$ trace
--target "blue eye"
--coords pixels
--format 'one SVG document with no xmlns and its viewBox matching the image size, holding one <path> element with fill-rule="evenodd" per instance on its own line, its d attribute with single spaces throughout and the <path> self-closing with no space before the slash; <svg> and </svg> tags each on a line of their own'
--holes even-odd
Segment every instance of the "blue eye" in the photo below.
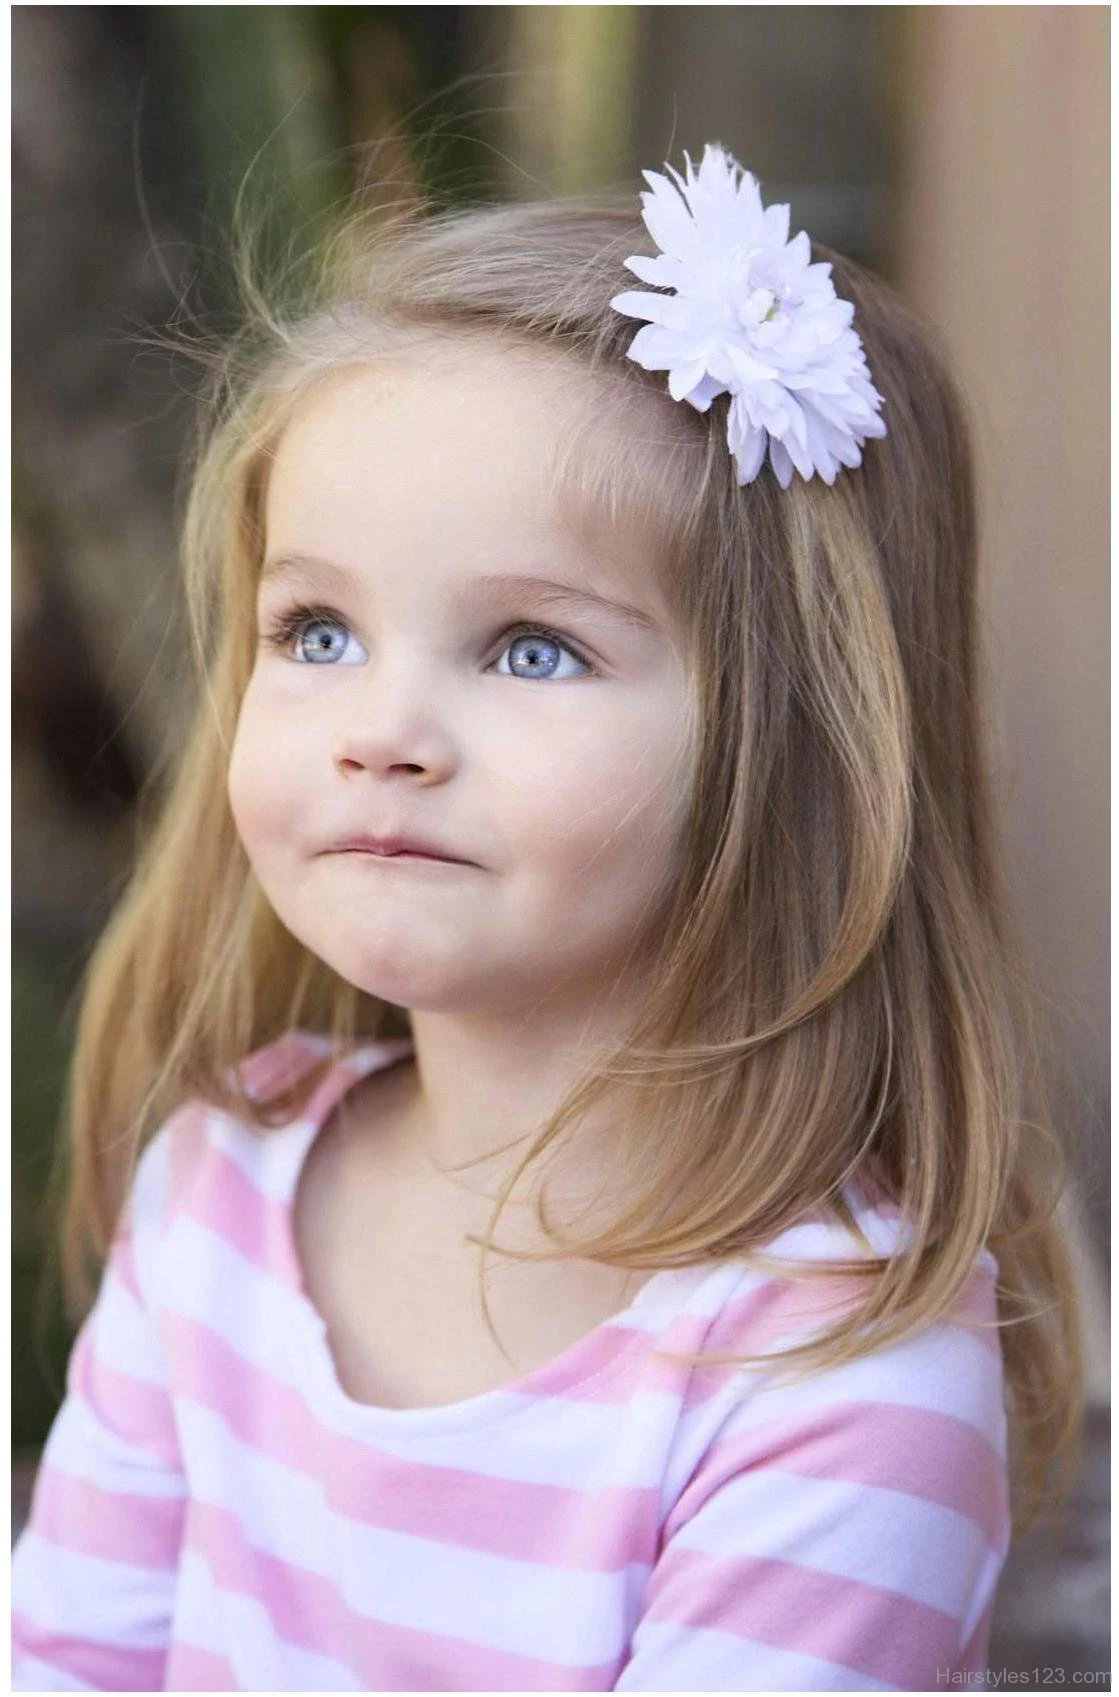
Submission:
<svg viewBox="0 0 1119 1697">
<path fill-rule="evenodd" d="M 269 629 L 266 636 L 267 643 L 301 663 L 316 664 L 360 664 L 367 656 L 342 619 L 327 609 L 295 607 L 283 614 Z M 357 647 L 357 654 L 347 653 L 347 642 Z"/>
<path fill-rule="evenodd" d="M 593 670 L 565 639 L 552 632 L 534 627 L 522 627 L 502 653 L 515 655 L 507 668 L 499 668 L 502 674 L 525 679 L 582 676 Z M 557 652 L 575 660 L 581 671 L 562 673 L 557 670 L 560 662 L 556 657 Z"/>
</svg>

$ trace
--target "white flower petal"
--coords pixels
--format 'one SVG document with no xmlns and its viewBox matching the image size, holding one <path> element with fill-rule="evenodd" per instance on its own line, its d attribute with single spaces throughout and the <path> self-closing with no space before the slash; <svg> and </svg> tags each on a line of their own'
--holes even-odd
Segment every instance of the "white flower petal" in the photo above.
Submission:
<svg viewBox="0 0 1119 1697">
<path fill-rule="evenodd" d="M 775 246 L 783 246 L 787 243 L 790 217 L 790 207 L 786 204 L 775 203 L 765 210 L 763 214 L 767 239 Z"/>
<path fill-rule="evenodd" d="M 772 363 L 763 361 L 750 353 L 746 347 L 729 341 L 725 349 L 728 362 L 743 387 L 774 380 L 779 376 L 779 368 Z"/>
<path fill-rule="evenodd" d="M 815 469 L 812 457 L 797 439 L 793 431 L 788 431 L 780 437 L 780 444 L 787 452 L 795 467 L 806 480 L 811 478 Z"/>
<path fill-rule="evenodd" d="M 642 291 L 630 291 L 622 292 L 612 297 L 610 304 L 613 309 L 624 315 L 641 318 L 648 318 L 662 298 Z"/>
<path fill-rule="evenodd" d="M 740 483 L 749 483 L 757 476 L 765 459 L 768 443 L 768 438 L 764 430 L 758 429 L 752 432 L 745 449 L 738 456 Z"/>
<path fill-rule="evenodd" d="M 745 484 L 753 480 L 757 475 L 764 461 L 769 442 L 769 438 L 765 429 L 751 421 L 740 396 L 732 400 L 728 421 L 728 441 L 737 463 L 739 483 Z"/>
<path fill-rule="evenodd" d="M 704 373 L 703 361 L 699 360 L 689 365 L 678 365 L 670 370 L 668 385 L 672 398 L 677 401 L 685 399 L 703 379 Z"/>
<path fill-rule="evenodd" d="M 861 442 L 887 433 L 878 411 L 885 402 L 872 384 L 860 338 L 852 327 L 854 305 L 837 297 L 828 262 L 812 262 L 810 240 L 803 230 L 789 241 L 789 206 L 763 207 L 758 181 L 717 144 L 708 143 L 697 168 L 686 152 L 684 175 L 666 163 L 667 175 L 644 170 L 648 191 L 641 194 L 642 218 L 660 253 L 631 256 L 624 264 L 640 280 L 668 293 L 621 292 L 611 303 L 619 313 L 645 321 L 629 343 L 628 355 L 647 370 L 667 371 L 669 395 L 705 412 L 720 393 L 729 392 L 728 439 L 743 484 L 759 474 L 767 449 L 777 479 L 787 488 L 795 471 L 832 482 L 840 464 L 861 465 Z"/>
<path fill-rule="evenodd" d="M 700 383 L 688 398 L 692 405 L 701 411 L 706 411 L 717 396 L 727 391 L 727 385 L 709 374 Z"/>
<path fill-rule="evenodd" d="M 806 232 L 801 231 L 786 245 L 785 254 L 792 269 L 810 274 L 817 268 L 810 265 L 811 253 L 810 240 Z M 826 268 L 829 273 L 831 268 L 829 263 Z"/>
<path fill-rule="evenodd" d="M 663 191 L 643 194 L 643 220 L 651 236 L 664 253 L 679 258 L 685 258 L 695 250 L 697 239 L 696 229 L 685 202 L 672 186 L 666 182 Z"/>
<path fill-rule="evenodd" d="M 770 459 L 775 473 L 782 487 L 786 489 L 791 485 L 794 468 L 792 460 L 783 445 L 777 438 L 773 437 L 770 441 Z"/>
<path fill-rule="evenodd" d="M 648 370 L 670 370 L 679 358 L 679 343 L 674 334 L 660 325 L 648 324 L 640 329 L 633 339 L 628 350 L 628 356 Z"/>
<path fill-rule="evenodd" d="M 632 255 L 624 263 L 626 268 L 642 281 L 658 287 L 678 287 L 684 270 L 679 261 L 661 256 Z"/>
</svg>

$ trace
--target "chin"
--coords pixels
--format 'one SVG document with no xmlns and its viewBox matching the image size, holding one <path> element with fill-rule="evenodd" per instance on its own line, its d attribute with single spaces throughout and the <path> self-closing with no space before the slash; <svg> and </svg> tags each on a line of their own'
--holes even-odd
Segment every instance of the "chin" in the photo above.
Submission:
<svg viewBox="0 0 1119 1697">
<path fill-rule="evenodd" d="M 469 1007 L 477 1000 L 478 987 L 476 971 L 464 976 L 447 965 L 408 957 L 404 950 L 383 951 L 357 948 L 349 947 L 331 951 L 321 948 L 314 950 L 336 973 L 365 994 L 404 1008 L 428 1011 L 452 1011 Z"/>
</svg>

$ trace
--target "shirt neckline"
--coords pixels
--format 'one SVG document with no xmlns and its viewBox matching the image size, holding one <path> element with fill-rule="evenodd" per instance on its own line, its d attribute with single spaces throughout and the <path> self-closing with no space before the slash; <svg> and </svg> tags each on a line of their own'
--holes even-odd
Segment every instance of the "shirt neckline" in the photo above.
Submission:
<svg viewBox="0 0 1119 1697">
<path fill-rule="evenodd" d="M 299 1366 L 299 1384 L 309 1398 L 350 1431 L 406 1438 L 483 1425 L 523 1413 L 558 1396 L 584 1391 L 612 1377 L 651 1334 L 640 1326 L 626 1336 L 628 1318 L 672 1296 L 678 1307 L 684 1293 L 706 1278 L 742 1272 L 725 1266 L 660 1270 L 653 1275 L 628 1304 L 603 1320 L 554 1358 L 506 1384 L 451 1403 L 399 1408 L 356 1400 L 340 1384 L 326 1322 L 307 1291 L 294 1230 L 294 1204 L 303 1167 L 318 1134 L 340 1100 L 364 1078 L 413 1052 L 411 1041 L 403 1036 L 372 1041 L 345 1056 L 321 1081 L 298 1124 L 300 1133 L 283 1192 L 280 1224 L 284 1237 L 284 1253 L 298 1325 L 288 1339 Z M 307 1044 L 308 1064 L 326 1047 L 312 1036 Z M 617 1344 L 603 1360 L 604 1342 L 616 1331 Z"/>
</svg>

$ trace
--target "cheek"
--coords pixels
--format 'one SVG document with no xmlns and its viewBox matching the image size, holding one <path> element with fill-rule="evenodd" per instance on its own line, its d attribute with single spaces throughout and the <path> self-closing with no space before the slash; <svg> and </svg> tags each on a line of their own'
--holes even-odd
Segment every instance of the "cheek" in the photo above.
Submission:
<svg viewBox="0 0 1119 1697">
<path fill-rule="evenodd" d="M 687 811 L 688 791 L 685 748 L 681 719 L 647 714 L 628 714 L 610 724 L 595 723 L 586 735 L 549 748 L 547 760 L 521 763 L 502 778 L 511 834 L 515 836 L 528 866 L 587 890 L 620 883 L 637 887 L 643 893 L 671 871 Z"/>
<path fill-rule="evenodd" d="M 287 787 L 284 781 L 285 763 L 275 758 L 274 736 L 268 737 L 267 719 L 250 693 L 243 703 L 231 749 L 227 775 L 227 794 L 236 827 L 250 858 L 265 849 L 270 841 L 282 833 L 288 810 Z"/>
</svg>

